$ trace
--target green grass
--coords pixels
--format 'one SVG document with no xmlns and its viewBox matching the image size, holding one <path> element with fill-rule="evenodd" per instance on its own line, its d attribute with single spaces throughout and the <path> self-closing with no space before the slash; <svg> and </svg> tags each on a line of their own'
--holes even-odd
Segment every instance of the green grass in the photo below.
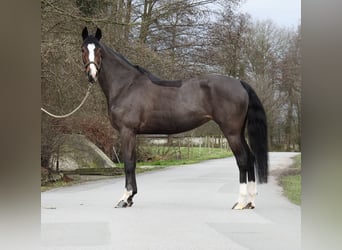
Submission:
<svg viewBox="0 0 342 250">
<path fill-rule="evenodd" d="M 200 162 L 206 160 L 222 158 L 232 156 L 232 152 L 226 149 L 216 148 L 182 147 L 159 147 L 153 146 L 148 148 L 149 152 L 152 156 L 152 161 L 138 162 L 138 166 L 150 165 L 151 166 L 169 166 L 176 165 L 191 164 Z"/>
<path fill-rule="evenodd" d="M 282 175 L 280 179 L 280 183 L 283 188 L 284 195 L 292 202 L 295 204 L 300 205 L 301 203 L 301 155 L 299 155 L 294 158 L 294 163 L 287 172 Z"/>
<path fill-rule="evenodd" d="M 58 181 L 49 183 L 41 186 L 41 192 L 44 192 L 51 189 L 62 187 L 70 186 L 79 182 L 73 181 L 75 182 L 67 182 L 60 180 Z"/>
</svg>

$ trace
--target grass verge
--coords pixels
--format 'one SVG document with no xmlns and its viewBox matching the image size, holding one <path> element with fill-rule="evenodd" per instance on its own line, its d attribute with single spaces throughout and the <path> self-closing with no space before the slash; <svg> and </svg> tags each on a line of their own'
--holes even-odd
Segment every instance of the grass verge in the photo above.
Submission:
<svg viewBox="0 0 342 250">
<path fill-rule="evenodd" d="M 283 192 L 286 197 L 292 202 L 295 204 L 300 205 L 301 203 L 301 155 L 297 155 L 299 156 L 294 157 L 294 162 L 293 164 L 288 170 L 281 174 L 280 179 L 280 184 L 283 188 Z"/>
</svg>

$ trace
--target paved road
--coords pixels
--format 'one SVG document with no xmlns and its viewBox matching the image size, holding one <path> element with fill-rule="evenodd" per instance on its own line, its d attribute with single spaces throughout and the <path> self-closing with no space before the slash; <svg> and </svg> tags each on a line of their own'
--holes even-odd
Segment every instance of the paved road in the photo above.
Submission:
<svg viewBox="0 0 342 250">
<path fill-rule="evenodd" d="M 252 249 L 265 250 L 300 249 L 301 230 L 300 225 L 301 218 L 300 207 L 292 204 L 281 195 L 282 191 L 272 176 L 268 184 L 258 186 L 259 194 L 256 201 L 256 209 L 237 211 L 229 209 L 236 201 L 238 189 L 238 171 L 234 158 L 217 159 L 198 164 L 169 168 L 165 170 L 145 173 L 137 176 L 139 194 L 135 196 L 133 207 L 124 209 L 116 209 L 112 207 L 122 195 L 124 183 L 123 178 L 112 179 L 80 184 L 70 187 L 55 189 L 42 193 L 41 198 L 42 207 L 41 212 L 41 226 L 42 249 L 105 250 L 109 249 L 128 250 L 134 249 L 145 250 L 242 250 Z M 290 158 L 296 154 L 293 153 L 270 153 L 270 169 L 285 168 L 292 162 Z"/>
</svg>

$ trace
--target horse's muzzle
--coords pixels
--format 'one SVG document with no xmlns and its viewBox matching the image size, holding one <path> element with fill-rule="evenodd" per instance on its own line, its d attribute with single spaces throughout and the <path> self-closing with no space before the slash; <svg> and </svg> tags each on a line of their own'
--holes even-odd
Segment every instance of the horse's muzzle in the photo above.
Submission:
<svg viewBox="0 0 342 250">
<path fill-rule="evenodd" d="M 95 79 L 89 71 L 87 74 L 88 81 L 91 83 L 95 83 L 97 80 L 97 76 L 96 74 Z"/>
</svg>

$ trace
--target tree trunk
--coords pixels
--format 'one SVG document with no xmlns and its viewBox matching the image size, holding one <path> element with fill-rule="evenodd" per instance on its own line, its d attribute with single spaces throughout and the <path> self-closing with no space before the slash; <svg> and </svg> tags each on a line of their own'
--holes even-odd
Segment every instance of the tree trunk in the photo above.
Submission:
<svg viewBox="0 0 342 250">
<path fill-rule="evenodd" d="M 152 24 L 152 13 L 153 7 L 156 1 L 157 0 L 145 0 L 144 3 L 144 10 L 142 15 L 141 26 L 140 30 L 139 41 L 144 44 L 146 43 L 148 34 L 149 32 L 150 25 Z"/>
</svg>

